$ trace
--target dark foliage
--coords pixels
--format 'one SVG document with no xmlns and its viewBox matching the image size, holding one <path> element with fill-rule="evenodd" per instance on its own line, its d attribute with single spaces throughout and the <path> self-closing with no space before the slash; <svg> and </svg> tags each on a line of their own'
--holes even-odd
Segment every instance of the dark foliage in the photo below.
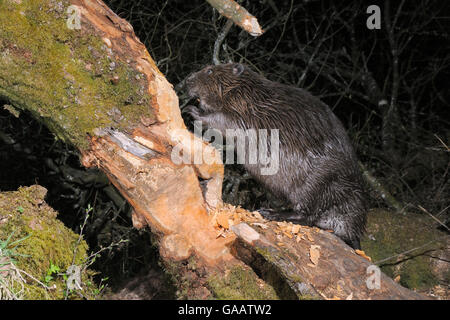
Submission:
<svg viewBox="0 0 450 320">
<path fill-rule="evenodd" d="M 271 80 L 303 87 L 319 97 L 330 106 L 346 126 L 360 158 L 396 198 L 406 204 L 409 211 L 415 210 L 420 205 L 444 220 L 449 207 L 449 119 L 450 91 L 447 86 L 450 76 L 450 23 L 448 6 L 445 2 L 432 0 L 406 1 L 387 1 L 377 3 L 381 10 L 381 30 L 370 30 L 366 27 L 367 9 L 374 1 L 239 1 L 246 9 L 257 17 L 266 33 L 256 39 L 234 25 L 223 43 L 220 58 L 223 62 L 234 61 L 248 64 Z M 111 0 L 107 2 L 115 12 L 132 23 L 138 36 L 146 45 L 160 69 L 174 85 L 180 84 L 187 75 L 212 62 L 214 44 L 226 21 L 204 1 L 159 0 L 155 1 L 135 1 Z M 251 179 L 240 179 L 242 168 L 228 167 L 224 191 L 233 193 L 224 194 L 225 199 L 250 208 L 268 204 Z M 188 102 L 182 91 L 178 91 L 182 106 Z M 374 194 L 375 205 L 386 205 Z"/>
</svg>

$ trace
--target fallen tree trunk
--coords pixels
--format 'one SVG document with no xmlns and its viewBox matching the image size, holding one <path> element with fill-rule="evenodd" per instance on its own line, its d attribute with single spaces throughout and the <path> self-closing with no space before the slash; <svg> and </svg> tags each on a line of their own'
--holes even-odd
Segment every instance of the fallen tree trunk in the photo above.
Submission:
<svg viewBox="0 0 450 320">
<path fill-rule="evenodd" d="M 144 46 L 136 37 L 130 24 L 117 16 L 101 1 L 69 0 L 16 1 L 4 0 L 0 5 L 0 97 L 20 109 L 29 111 L 37 119 L 46 125 L 56 136 L 79 149 L 85 167 L 96 166 L 105 172 L 109 179 L 134 208 L 133 225 L 137 228 L 149 227 L 158 240 L 161 255 L 167 270 L 178 276 L 178 285 L 191 286 L 190 297 L 205 298 L 212 296 L 223 298 L 236 297 L 222 289 L 231 270 L 242 272 L 246 277 L 237 277 L 238 287 L 250 286 L 248 292 L 266 292 L 260 288 L 266 286 L 247 264 L 253 265 L 253 253 L 263 258 L 256 269 L 271 265 L 280 282 L 272 284 L 277 294 L 254 295 L 243 293 L 241 297 L 278 298 L 301 298 L 305 296 L 321 298 L 348 298 L 351 292 L 354 298 L 421 298 L 383 276 L 383 291 L 366 291 L 365 275 L 359 272 L 369 264 L 332 235 L 321 232 L 312 235 L 315 244 L 322 248 L 322 267 L 309 268 L 303 264 L 306 258 L 311 259 L 311 251 L 307 244 L 292 246 L 287 253 L 276 244 L 271 222 L 261 246 L 253 241 L 238 240 L 222 217 L 233 218 L 233 222 L 253 222 L 252 215 L 244 210 L 235 210 L 229 206 L 222 206 L 221 198 L 223 167 L 217 151 L 204 143 L 187 130 L 180 115 L 177 97 L 171 86 L 160 72 Z M 204 190 L 200 187 L 198 176 L 207 182 Z M 267 275 L 267 270 L 259 274 L 264 279 Z M 239 238 L 245 239 L 237 227 Z M 192 161 L 199 156 L 201 161 Z M 271 255 L 261 253 L 267 250 Z M 330 279 L 325 285 L 323 279 Z"/>
<path fill-rule="evenodd" d="M 244 222 L 232 227 L 239 239 L 234 243 L 235 255 L 261 273 L 265 273 L 278 275 L 279 281 L 284 281 L 299 298 L 309 295 L 314 298 L 339 299 L 424 299 L 422 295 L 401 286 L 384 274 L 367 259 L 360 256 L 338 238 L 330 233 L 316 228 L 300 227 L 286 223 L 265 222 L 255 224 L 259 232 Z"/>
</svg>

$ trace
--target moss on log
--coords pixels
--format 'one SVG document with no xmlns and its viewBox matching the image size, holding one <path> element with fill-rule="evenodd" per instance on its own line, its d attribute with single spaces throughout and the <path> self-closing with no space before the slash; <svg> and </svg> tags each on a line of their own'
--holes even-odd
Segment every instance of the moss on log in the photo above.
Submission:
<svg viewBox="0 0 450 320">
<path fill-rule="evenodd" d="M 111 43 L 100 35 L 91 33 L 86 29 L 71 29 L 67 26 L 69 1 L 22 1 L 2 0 L 0 6 L 0 98 L 9 101 L 17 107 L 31 111 L 35 117 L 40 118 L 59 138 L 82 149 L 86 149 L 88 145 L 87 135 L 93 136 L 96 128 L 112 127 L 125 130 L 135 127 L 141 117 L 154 118 L 152 109 L 147 106 L 151 98 L 147 90 L 147 78 L 126 61 L 119 60 L 110 47 Z"/>
<path fill-rule="evenodd" d="M 31 300 L 54 299 L 76 299 L 85 298 L 90 299 L 95 298 L 99 291 L 93 280 L 94 271 L 86 268 L 89 261 L 87 252 L 88 246 L 81 236 L 76 234 L 56 218 L 57 213 L 43 201 L 48 190 L 38 185 L 24 187 L 14 192 L 0 192 L 0 250 L 0 292 L 0 299 L 22 299 Z M 66 278 L 72 274 L 68 270 L 74 266 L 80 269 L 80 286 L 78 292 L 68 290 Z"/>
</svg>

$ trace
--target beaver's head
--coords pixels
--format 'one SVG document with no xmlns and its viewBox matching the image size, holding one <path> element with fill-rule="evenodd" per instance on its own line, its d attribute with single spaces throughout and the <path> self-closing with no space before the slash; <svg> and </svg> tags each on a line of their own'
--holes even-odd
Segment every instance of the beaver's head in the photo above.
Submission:
<svg viewBox="0 0 450 320">
<path fill-rule="evenodd" d="M 186 80 L 186 88 L 190 96 L 200 98 L 200 100 L 213 96 L 220 98 L 222 97 L 233 89 L 240 86 L 243 78 L 249 71 L 247 67 L 242 64 L 236 63 L 230 63 L 214 66 L 207 66 L 201 70 L 190 75 Z"/>
</svg>

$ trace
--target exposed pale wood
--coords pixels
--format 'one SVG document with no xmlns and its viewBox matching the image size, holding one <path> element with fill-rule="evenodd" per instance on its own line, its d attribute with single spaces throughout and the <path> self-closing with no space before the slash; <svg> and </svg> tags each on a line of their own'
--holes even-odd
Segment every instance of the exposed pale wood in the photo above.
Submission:
<svg viewBox="0 0 450 320">
<path fill-rule="evenodd" d="M 263 32 L 259 24 L 257 19 L 252 15 L 243 7 L 236 2 L 232 0 L 206 0 L 210 5 L 217 9 L 220 14 L 226 17 L 231 20 L 236 24 L 249 33 L 253 36 L 260 36 Z"/>
</svg>

